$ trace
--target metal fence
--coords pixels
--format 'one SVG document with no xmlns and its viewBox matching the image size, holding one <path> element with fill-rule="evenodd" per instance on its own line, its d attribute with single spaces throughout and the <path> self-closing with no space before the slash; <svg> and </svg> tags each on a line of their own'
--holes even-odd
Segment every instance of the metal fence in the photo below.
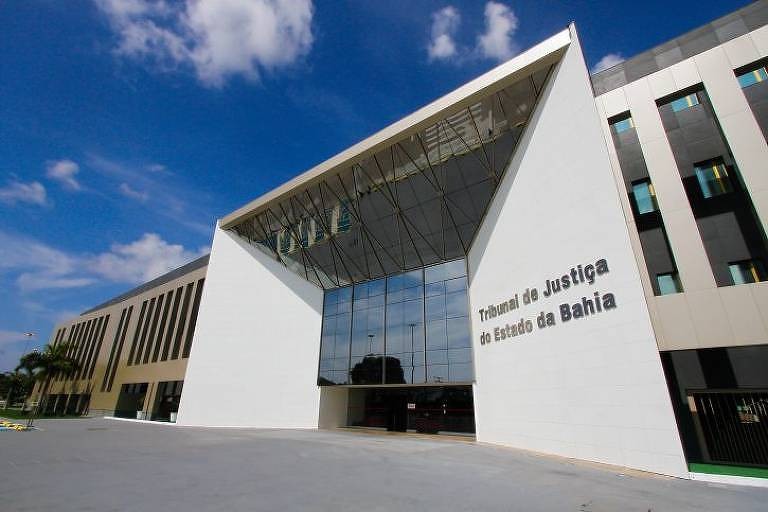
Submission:
<svg viewBox="0 0 768 512">
<path fill-rule="evenodd" d="M 764 466 L 768 467 L 768 391 L 762 390 L 745 391 L 729 390 L 708 390 L 706 391 L 691 391 L 689 395 L 695 408 L 696 427 L 706 449 L 705 457 L 712 462 L 719 463 Z"/>
</svg>

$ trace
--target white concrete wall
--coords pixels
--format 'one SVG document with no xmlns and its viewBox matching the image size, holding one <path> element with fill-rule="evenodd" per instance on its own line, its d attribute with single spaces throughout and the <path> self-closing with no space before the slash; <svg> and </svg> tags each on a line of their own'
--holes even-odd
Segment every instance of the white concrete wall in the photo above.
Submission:
<svg viewBox="0 0 768 512">
<path fill-rule="evenodd" d="M 477 440 L 683 477 L 688 474 L 639 276 L 586 69 L 574 31 L 574 40 L 554 74 L 507 172 L 469 254 L 470 290 L 476 382 L 475 399 Z M 591 285 L 584 283 L 500 317 L 482 322 L 477 310 L 535 286 L 541 294 L 545 281 L 565 274 L 578 264 L 592 264 L 605 257 L 610 270 Z M 592 297 L 594 292 L 615 294 L 618 308 L 578 320 L 561 323 L 558 305 Z M 480 334 L 524 318 L 534 321 L 533 333 L 481 346 Z M 540 330 L 535 324 L 538 312 L 553 311 L 557 325 Z"/>
<path fill-rule="evenodd" d="M 329 386 L 324 386 L 321 388 L 319 415 L 319 419 L 318 424 L 319 428 L 329 429 L 347 426 L 347 418 L 349 391 L 348 388 Z"/>
<path fill-rule="evenodd" d="M 322 291 L 235 235 L 217 227 L 179 410 L 178 424 L 185 425 L 228 426 L 247 426 L 269 428 L 314 428 L 318 427 L 319 389 L 316 385 L 323 296 Z"/>
</svg>

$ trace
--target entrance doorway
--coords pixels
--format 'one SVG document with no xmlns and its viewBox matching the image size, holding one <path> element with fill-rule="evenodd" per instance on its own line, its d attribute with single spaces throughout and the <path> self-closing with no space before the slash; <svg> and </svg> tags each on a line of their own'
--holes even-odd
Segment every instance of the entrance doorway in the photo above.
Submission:
<svg viewBox="0 0 768 512">
<path fill-rule="evenodd" d="M 471 386 L 429 386 L 427 387 L 391 387 L 349 388 L 347 424 L 351 426 L 385 429 L 391 431 L 407 432 L 475 434 L 473 399 Z"/>
</svg>

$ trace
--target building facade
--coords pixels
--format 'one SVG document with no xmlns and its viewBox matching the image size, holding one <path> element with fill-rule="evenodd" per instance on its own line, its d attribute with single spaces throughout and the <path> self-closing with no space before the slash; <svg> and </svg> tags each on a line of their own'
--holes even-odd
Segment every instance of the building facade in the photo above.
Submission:
<svg viewBox="0 0 768 512">
<path fill-rule="evenodd" d="M 219 220 L 209 262 L 87 313 L 56 331 L 54 339 L 96 344 L 86 373 L 56 385 L 57 404 L 88 395 L 91 409 L 162 420 L 177 412 L 179 425 L 275 428 L 362 427 L 406 431 L 471 434 L 481 441 L 688 478 L 702 464 L 768 467 L 768 192 L 768 70 L 768 2 L 762 0 L 590 77 L 575 30 L 572 26 Z M 175 313 L 183 289 L 186 321 L 177 337 L 166 323 Z"/>
<path fill-rule="evenodd" d="M 768 393 L 768 303 L 766 227 L 768 223 L 768 148 L 766 141 L 768 78 L 765 67 L 768 54 L 768 5 L 759 1 L 592 77 L 609 151 L 658 344 L 688 463 L 768 465 Z"/>
<path fill-rule="evenodd" d="M 50 343 L 54 345 L 67 343 L 69 355 L 78 362 L 78 368 L 72 375 L 58 375 L 53 378 L 44 403 L 45 413 L 103 415 L 168 421 L 176 416 L 182 389 L 205 278 L 208 256 L 204 256 L 62 323 L 55 328 Z M 42 384 L 38 384 L 33 392 L 34 400 L 39 402 Z"/>
</svg>

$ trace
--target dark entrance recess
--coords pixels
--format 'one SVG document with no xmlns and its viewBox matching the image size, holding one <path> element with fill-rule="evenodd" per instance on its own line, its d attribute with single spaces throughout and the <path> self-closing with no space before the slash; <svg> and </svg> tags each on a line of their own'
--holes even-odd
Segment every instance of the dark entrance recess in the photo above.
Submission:
<svg viewBox="0 0 768 512">
<path fill-rule="evenodd" d="M 118 399 L 116 409 L 114 414 L 116 417 L 137 418 L 137 412 L 141 412 L 144 408 L 144 403 L 148 388 L 148 383 L 131 383 L 129 384 L 123 384 Z"/>
<path fill-rule="evenodd" d="M 472 390 L 471 386 L 433 386 L 425 387 L 349 388 L 348 426 L 376 428 L 405 432 L 474 434 L 475 430 Z"/>
<path fill-rule="evenodd" d="M 175 415 L 178 411 L 183 384 L 183 381 L 165 381 L 159 383 L 155 398 L 155 402 L 153 407 L 152 420 L 161 421 L 175 421 Z"/>
<path fill-rule="evenodd" d="M 662 361 L 688 463 L 702 463 L 760 467 L 768 467 L 768 371 L 768 345 L 745 346 L 662 352 Z"/>
</svg>

